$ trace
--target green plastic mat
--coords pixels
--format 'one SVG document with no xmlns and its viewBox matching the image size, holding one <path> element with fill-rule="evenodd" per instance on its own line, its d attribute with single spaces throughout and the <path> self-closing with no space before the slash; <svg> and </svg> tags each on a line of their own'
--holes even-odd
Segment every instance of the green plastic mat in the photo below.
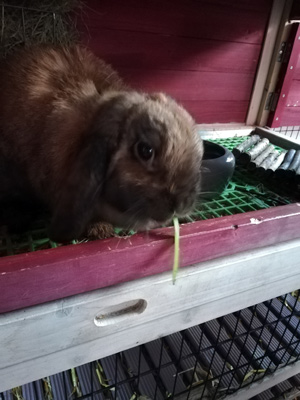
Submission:
<svg viewBox="0 0 300 400">
<path fill-rule="evenodd" d="M 258 179 L 255 175 L 244 168 L 237 165 L 234 175 L 227 188 L 220 197 L 210 201 L 199 203 L 195 211 L 191 217 L 186 220 L 190 222 L 201 219 L 208 219 L 263 209 L 275 206 L 288 204 L 293 201 L 290 197 L 284 193 L 284 190 L 274 190 L 279 185 L 276 183 L 272 184 L 272 180 L 265 182 Z M 222 145 L 231 150 L 246 139 L 243 137 L 233 137 L 226 139 L 216 139 L 211 141 Z M 276 147 L 277 150 L 281 151 L 281 148 Z"/>
<path fill-rule="evenodd" d="M 202 202 L 197 205 L 196 209 L 192 215 L 180 222 L 193 222 L 197 220 L 209 219 L 257 210 L 264 209 L 274 206 L 289 204 L 293 201 L 290 197 L 275 190 L 271 185 L 266 186 L 266 184 L 260 181 L 253 175 L 244 169 L 237 167 L 233 177 L 227 188 L 221 196 L 211 201 Z M 57 244 L 49 240 L 45 224 L 42 220 L 35 223 L 34 227 L 31 231 L 19 236 L 9 236 L 3 232 L 0 236 L 0 256 L 12 255 L 57 247 Z M 216 139 L 211 141 L 218 143 L 231 150 L 244 140 L 244 137 L 235 137 L 227 139 Z M 115 230 L 117 234 L 123 234 L 119 230 Z M 73 245 L 79 242 L 72 241 Z"/>
</svg>

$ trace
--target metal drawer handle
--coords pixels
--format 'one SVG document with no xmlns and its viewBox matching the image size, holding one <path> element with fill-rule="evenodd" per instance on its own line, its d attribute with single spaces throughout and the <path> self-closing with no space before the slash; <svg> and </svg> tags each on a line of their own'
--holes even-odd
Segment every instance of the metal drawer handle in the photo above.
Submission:
<svg viewBox="0 0 300 400">
<path fill-rule="evenodd" d="M 100 312 L 95 316 L 94 321 L 95 325 L 99 327 L 107 326 L 122 322 L 126 320 L 130 317 L 138 315 L 144 312 L 147 306 L 147 301 L 143 299 L 133 300 L 129 301 L 119 304 L 111 306 Z"/>
</svg>

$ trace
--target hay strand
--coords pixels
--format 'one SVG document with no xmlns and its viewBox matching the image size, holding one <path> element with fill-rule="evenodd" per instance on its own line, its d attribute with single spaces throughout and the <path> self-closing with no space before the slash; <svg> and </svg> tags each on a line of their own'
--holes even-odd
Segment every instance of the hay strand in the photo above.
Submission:
<svg viewBox="0 0 300 400">
<path fill-rule="evenodd" d="M 0 57 L 4 58 L 19 46 L 27 46 L 39 44 L 56 44 L 69 45 L 78 41 L 78 35 L 76 29 L 76 10 L 80 8 L 81 4 L 79 0 L 63 0 L 37 1 L 39 0 L 23 1 L 12 0 L 1 3 L 0 8 Z"/>
<path fill-rule="evenodd" d="M 180 250 L 179 243 L 180 235 L 179 230 L 180 230 L 179 226 L 179 222 L 177 217 L 174 217 L 173 219 L 174 231 L 174 261 L 173 265 L 172 276 L 173 284 L 175 284 L 176 279 L 178 270 L 179 268 L 179 256 Z"/>
</svg>

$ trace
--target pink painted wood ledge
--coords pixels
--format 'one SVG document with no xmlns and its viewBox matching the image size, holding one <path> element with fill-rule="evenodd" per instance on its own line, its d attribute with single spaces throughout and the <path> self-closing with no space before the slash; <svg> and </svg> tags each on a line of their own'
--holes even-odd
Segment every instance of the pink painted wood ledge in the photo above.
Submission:
<svg viewBox="0 0 300 400">
<path fill-rule="evenodd" d="M 0 313 L 6 312 L 38 304 L 148 276 L 166 271 L 171 271 L 173 258 L 173 227 L 154 230 L 147 234 L 143 233 L 135 235 L 125 239 L 114 238 L 75 245 L 70 245 L 54 249 L 0 258 Z M 182 267 L 251 249 L 255 249 L 300 237 L 300 204 L 293 204 L 268 209 L 181 225 L 180 259 Z"/>
</svg>

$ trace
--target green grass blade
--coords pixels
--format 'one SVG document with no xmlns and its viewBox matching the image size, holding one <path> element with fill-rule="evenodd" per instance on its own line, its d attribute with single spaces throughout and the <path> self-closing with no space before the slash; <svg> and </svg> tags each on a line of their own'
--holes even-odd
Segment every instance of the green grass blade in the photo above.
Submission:
<svg viewBox="0 0 300 400">
<path fill-rule="evenodd" d="M 174 258 L 172 276 L 173 284 L 175 284 L 177 273 L 179 268 L 179 264 L 180 246 L 179 248 L 180 233 L 179 222 L 177 217 L 174 217 L 173 219 L 174 231 Z"/>
</svg>

